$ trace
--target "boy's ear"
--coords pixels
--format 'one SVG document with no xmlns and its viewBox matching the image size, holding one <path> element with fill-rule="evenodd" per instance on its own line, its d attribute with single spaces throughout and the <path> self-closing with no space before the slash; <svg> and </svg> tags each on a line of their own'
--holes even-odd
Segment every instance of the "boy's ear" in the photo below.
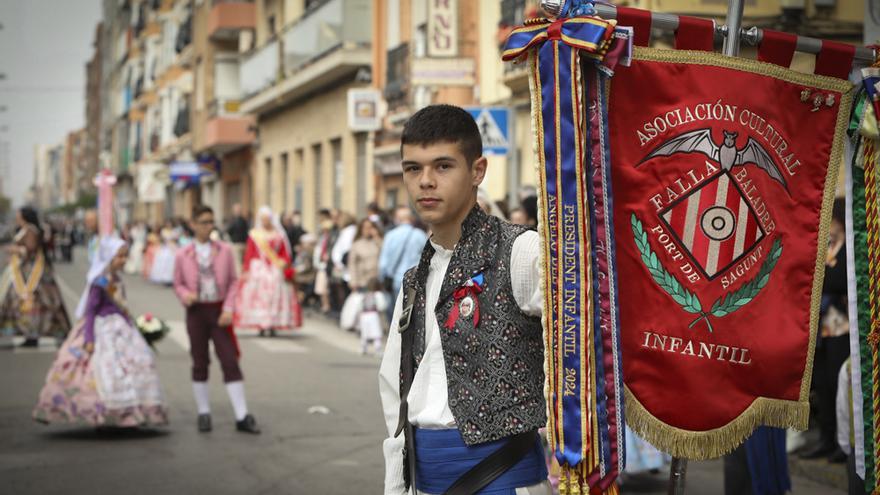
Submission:
<svg viewBox="0 0 880 495">
<path fill-rule="evenodd" d="M 473 186 L 478 187 L 482 182 L 484 180 L 487 169 L 488 162 L 486 156 L 481 156 L 474 162 L 472 166 L 473 178 Z"/>
</svg>

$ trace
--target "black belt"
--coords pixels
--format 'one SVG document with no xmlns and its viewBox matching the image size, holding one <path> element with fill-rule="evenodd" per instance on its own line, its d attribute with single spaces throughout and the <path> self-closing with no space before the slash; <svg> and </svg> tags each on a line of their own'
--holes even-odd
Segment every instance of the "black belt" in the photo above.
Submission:
<svg viewBox="0 0 880 495">
<path fill-rule="evenodd" d="M 528 452 L 534 448 L 538 439 L 536 430 L 511 436 L 504 445 L 466 472 L 447 489 L 444 495 L 472 495 L 491 483 L 523 459 Z"/>
</svg>

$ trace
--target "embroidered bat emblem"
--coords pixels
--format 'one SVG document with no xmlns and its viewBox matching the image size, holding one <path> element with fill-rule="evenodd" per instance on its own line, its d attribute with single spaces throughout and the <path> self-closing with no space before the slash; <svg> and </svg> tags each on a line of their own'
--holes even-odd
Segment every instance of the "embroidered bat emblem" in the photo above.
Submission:
<svg viewBox="0 0 880 495">
<path fill-rule="evenodd" d="M 736 140 L 738 133 L 724 130 L 724 142 L 718 146 L 712 139 L 711 130 L 707 128 L 688 132 L 667 141 L 659 146 L 642 160 L 638 166 L 650 159 L 657 156 L 670 156 L 677 153 L 701 153 L 716 161 L 727 171 L 736 166 L 744 166 L 752 163 L 765 172 L 773 179 L 780 183 L 789 194 L 787 184 L 781 170 L 776 166 L 768 152 L 754 139 L 750 137 L 744 147 L 740 149 L 736 149 Z"/>
</svg>

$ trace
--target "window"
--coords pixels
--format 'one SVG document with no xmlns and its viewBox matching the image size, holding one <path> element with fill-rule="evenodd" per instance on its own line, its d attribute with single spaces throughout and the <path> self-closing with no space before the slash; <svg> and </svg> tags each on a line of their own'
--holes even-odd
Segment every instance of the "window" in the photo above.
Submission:
<svg viewBox="0 0 880 495">
<path fill-rule="evenodd" d="M 523 24 L 524 20 L 524 12 L 526 4 L 526 0 L 501 0 L 501 17 L 500 24 L 503 26 L 518 26 Z"/>
<path fill-rule="evenodd" d="M 269 37 L 271 38 L 275 36 L 276 34 L 276 18 L 274 14 L 268 16 L 267 20 Z"/>
<path fill-rule="evenodd" d="M 322 148 L 320 144 L 313 145 L 314 182 L 315 206 L 319 209 L 324 207 L 322 200 Z"/>
<path fill-rule="evenodd" d="M 400 44 L 400 35 L 401 15 L 400 0 L 388 0 L 386 7 L 386 26 L 388 26 L 385 34 L 386 38 L 386 46 L 392 47 Z"/>
<path fill-rule="evenodd" d="M 303 191 L 302 172 L 304 164 L 304 149 L 299 149 L 295 151 L 295 168 L 298 172 L 296 174 L 297 176 L 294 187 L 294 209 L 300 212 L 303 212 Z"/>
<path fill-rule="evenodd" d="M 384 93 L 387 100 L 391 103 L 404 97 L 406 93 L 409 80 L 409 44 L 401 44 L 387 52 L 387 61 L 386 84 Z"/>
<path fill-rule="evenodd" d="M 289 175 L 289 166 L 288 153 L 282 153 L 281 156 L 282 191 L 281 206 L 281 213 L 285 213 L 289 211 L 288 208 L 290 176 Z"/>
<path fill-rule="evenodd" d="M 333 207 L 338 209 L 341 208 L 344 179 L 343 181 L 344 170 L 344 166 L 341 155 L 342 151 L 342 143 L 340 137 L 331 141 L 331 147 L 333 182 Z"/>
<path fill-rule="evenodd" d="M 272 159 L 268 156 L 265 160 L 265 174 L 264 176 L 265 180 L 264 184 L 265 198 L 265 204 L 272 205 Z"/>
<path fill-rule="evenodd" d="M 355 134 L 356 158 L 356 199 L 356 207 L 358 212 L 366 211 L 367 195 L 367 138 L 368 134 L 363 132 Z"/>
<path fill-rule="evenodd" d="M 427 56 L 427 24 L 422 24 L 417 27 L 413 43 L 413 54 L 414 58 L 421 58 Z"/>
<path fill-rule="evenodd" d="M 200 111 L 204 110 L 205 104 L 205 65 L 202 59 L 200 58 L 196 62 L 195 79 L 196 84 L 195 89 L 196 110 L 200 112 Z"/>
</svg>

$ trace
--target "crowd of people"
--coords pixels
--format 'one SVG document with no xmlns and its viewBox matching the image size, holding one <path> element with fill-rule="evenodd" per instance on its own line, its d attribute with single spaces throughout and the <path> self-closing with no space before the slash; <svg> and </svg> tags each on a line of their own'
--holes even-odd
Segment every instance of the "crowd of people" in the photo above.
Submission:
<svg viewBox="0 0 880 495">
<path fill-rule="evenodd" d="M 365 334 L 365 344 L 373 341 L 375 351 L 382 348 L 374 328 L 386 328 L 395 296 L 399 291 L 405 271 L 417 263 L 428 236 L 424 225 L 420 224 L 409 206 L 402 206 L 386 212 L 372 202 L 360 220 L 343 210 L 320 209 L 316 232 L 305 231 L 298 211 L 276 213 L 264 206 L 251 220 L 236 203 L 225 224 L 212 226 L 211 237 L 231 243 L 237 273 L 243 274 L 242 298 L 249 307 L 235 323 L 239 328 L 257 328 L 262 335 L 276 336 L 277 332 L 301 326 L 303 309 L 338 321 L 344 329 Z M 194 227 L 189 219 L 175 217 L 153 225 L 143 221 L 132 222 L 119 229 L 118 234 L 127 244 L 127 256 L 121 272 L 140 276 L 152 283 L 169 286 L 174 284 L 176 255 L 194 242 Z M 94 211 L 88 211 L 79 218 L 56 216 L 41 220 L 34 209 L 22 209 L 26 218 L 18 222 L 19 236 L 14 244 L 18 250 L 24 249 L 25 238 L 32 243 L 37 234 L 42 254 L 41 265 L 73 261 L 75 246 L 85 245 L 89 263 L 93 262 L 98 248 L 97 217 Z M 509 211 L 504 201 L 491 202 L 482 191 L 478 202 L 485 212 L 518 224 L 534 227 L 537 223 L 537 201 L 534 188 L 526 187 L 520 193 L 520 206 Z M 56 332 L 27 330 L 26 346 L 35 346 L 37 335 L 64 335 L 66 330 Z M 272 313 L 274 322 L 268 316 L 269 298 L 290 302 L 281 313 Z M 266 287 L 281 287 L 290 293 L 276 294 Z M 284 272 L 272 269 L 285 263 L 290 266 Z M 27 225 L 33 225 L 33 233 L 21 238 L 22 232 L 29 231 Z M 59 296 L 53 306 L 63 307 Z M 282 278 L 291 284 L 277 284 Z"/>
<path fill-rule="evenodd" d="M 363 354 L 382 354 L 394 299 L 400 289 L 405 271 L 417 264 L 429 234 L 406 205 L 387 212 L 372 203 L 362 219 L 340 210 L 320 210 L 317 232 L 307 232 L 297 211 L 279 214 L 264 206 L 250 220 L 239 205 L 233 205 L 226 225 L 217 225 L 211 208 L 198 206 L 190 219 L 175 218 L 153 226 L 139 220 L 120 228 L 111 235 L 99 236 L 96 211 L 86 211 L 79 219 L 56 217 L 41 221 L 38 212 L 27 206 L 16 212 L 17 235 L 6 249 L 9 262 L 0 281 L 0 326 L 25 337 L 22 346 L 37 347 L 41 338 L 54 338 L 60 348 L 32 416 L 40 422 L 83 422 L 99 426 L 165 425 L 167 417 L 153 355 L 129 312 L 122 274 L 138 275 L 153 283 L 172 288 L 185 308 L 193 362 L 193 391 L 199 414 L 199 431 L 212 430 L 207 395 L 208 342 L 213 340 L 240 431 L 259 432 L 254 419 L 247 411 L 241 372 L 237 365 L 238 346 L 233 328 L 258 330 L 261 336 L 271 336 L 303 326 L 303 307 L 313 315 L 338 321 L 342 328 L 360 334 Z M 70 318 L 54 276 L 53 263 L 72 262 L 76 244 L 84 246 L 89 266 L 82 297 Z M 524 190 L 523 206 L 511 212 L 512 218 L 532 227 L 537 223 L 534 190 Z M 480 204 L 486 213 L 503 216 L 502 205 L 485 201 Z"/>
<path fill-rule="evenodd" d="M 464 435 L 480 436 L 481 430 L 449 428 L 453 405 L 444 394 L 448 374 L 401 369 L 401 352 L 416 352 L 412 341 L 404 345 L 401 335 L 414 319 L 416 332 L 422 332 L 421 370 L 445 368 L 441 338 L 468 338 L 481 320 L 487 336 L 500 325 L 540 330 L 540 305 L 532 304 L 540 290 L 538 266 L 537 201 L 534 189 L 522 190 L 519 207 L 510 211 L 457 183 L 477 183 L 473 176 L 485 173 L 485 163 L 477 152 L 471 166 L 419 159 L 432 153 L 448 157 L 450 145 L 424 128 L 409 129 L 422 148 L 410 148 L 413 167 L 457 166 L 456 172 L 437 180 L 444 192 L 466 215 L 449 225 L 442 220 L 458 213 L 437 207 L 438 200 L 419 199 L 421 225 L 408 205 L 386 212 L 373 203 L 361 219 L 341 210 L 319 210 L 316 232 L 306 232 L 298 212 L 278 213 L 262 206 L 250 221 L 237 204 L 225 225 L 220 226 L 211 207 L 196 206 L 189 219 L 175 219 L 153 227 L 137 221 L 116 233 L 98 236 L 95 212 L 84 214 L 81 231 L 71 223 L 56 232 L 70 232 L 71 245 L 78 236 L 86 246 L 90 266 L 73 320 L 69 317 L 53 274 L 53 230 L 28 206 L 17 211 L 17 234 L 6 250 L 10 260 L 0 280 L 0 328 L 11 328 L 25 337 L 23 346 L 37 346 L 41 337 L 55 337 L 60 347 L 33 412 L 33 419 L 46 423 L 84 423 L 99 426 L 156 426 L 169 422 L 154 355 L 130 314 L 122 273 L 139 274 L 154 283 L 170 286 L 184 308 L 190 346 L 192 390 L 198 413 L 197 429 L 206 433 L 212 430 L 208 383 L 209 343 L 213 342 L 239 432 L 255 434 L 261 431 L 247 405 L 235 329 L 254 329 L 267 338 L 302 326 L 304 308 L 360 335 L 362 353 L 381 354 L 387 337 L 389 343 L 380 372 L 380 390 L 390 433 L 401 430 L 415 416 L 421 425 L 400 439 L 396 434 L 385 440 L 386 487 L 409 484 L 400 453 L 413 437 L 463 447 Z M 815 358 L 813 411 L 820 434 L 816 442 L 800 447 L 802 457 L 842 462 L 851 457 L 851 408 L 847 407 L 846 361 L 849 355 L 847 311 L 844 204 L 837 200 L 832 219 Z M 755 493 L 783 493 L 790 485 L 784 453 L 797 446 L 780 429 L 761 427 L 725 460 L 725 492 L 746 493 L 757 484 L 750 463 L 778 463 L 778 487 Z M 436 308 L 447 270 L 474 273 L 466 267 L 449 267 L 460 240 L 469 253 L 481 253 L 495 260 L 462 286 L 444 303 L 449 317 L 442 320 L 426 308 Z M 670 459 L 627 430 L 627 472 L 658 469 Z M 542 362 L 544 350 L 526 339 L 541 339 L 533 332 L 503 342 L 521 357 L 518 366 Z M 442 108 L 430 110 L 460 121 L 465 137 L 449 141 L 480 142 L 469 115 Z M 534 476 L 516 482 L 532 488 L 546 486 L 547 474 L 539 448 L 534 450 Z M 516 393 L 542 395 L 541 373 L 532 373 Z M 532 402 L 534 431 L 544 425 L 541 400 Z M 482 318 L 475 294 L 489 290 L 496 304 L 484 306 Z M 471 362 L 453 361 L 452 380 L 462 380 L 461 368 Z M 487 428 L 516 427 L 518 421 L 485 423 Z M 60 260 L 72 259 L 72 249 L 63 240 Z M 412 411 L 401 403 L 400 390 L 410 392 Z M 504 400 L 491 391 L 480 395 L 481 400 Z M 486 421 L 481 411 L 468 425 Z M 454 263 L 465 264 L 474 257 L 459 256 Z M 460 342 L 462 355 L 476 348 Z M 493 443 L 511 433 L 501 430 Z M 482 387 L 468 375 L 464 381 Z M 540 438 L 529 431 L 529 443 Z M 426 446 L 416 456 L 430 454 Z M 474 363 L 486 356 L 473 355 Z M 487 411 L 505 410 L 486 406 Z"/>
<path fill-rule="evenodd" d="M 40 337 L 55 337 L 61 346 L 33 413 L 35 420 L 48 423 L 77 421 L 106 426 L 164 425 L 167 419 L 153 353 L 135 328 L 128 310 L 121 273 L 140 274 L 151 282 L 172 286 L 185 308 L 193 362 L 192 381 L 200 432 L 212 431 L 207 381 L 209 340 L 214 342 L 239 431 L 255 433 L 260 431 L 246 404 L 242 374 L 237 361 L 238 346 L 232 328 L 252 328 L 269 337 L 302 326 L 304 306 L 313 314 L 337 320 L 342 328 L 360 334 L 362 353 L 382 354 L 394 301 L 407 270 L 417 264 L 429 234 L 406 205 L 387 213 L 373 205 L 360 221 L 343 211 L 320 210 L 317 233 L 305 231 L 298 212 L 280 215 L 265 206 L 249 221 L 236 204 L 228 223 L 218 227 L 209 208 L 196 209 L 191 220 L 177 219 L 152 228 L 139 221 L 122 230 L 121 235 L 98 238 L 95 214 L 88 211 L 81 224 L 41 222 L 35 210 L 23 207 L 17 214 L 18 233 L 7 250 L 11 258 L 0 291 L 0 321 L 25 337 L 22 346 L 36 346 Z M 820 438 L 798 450 L 803 458 L 828 457 L 832 463 L 848 459 L 839 442 L 841 430 L 847 431 L 846 410 L 840 411 L 838 376 L 849 355 L 846 315 L 845 252 L 843 244 L 842 202 L 837 203 L 832 224 L 814 373 L 814 414 Z M 82 298 L 71 319 L 64 305 L 52 271 L 53 262 L 72 260 L 72 249 L 60 232 L 86 245 L 91 264 Z M 628 432 L 628 464 L 646 469 L 660 468 L 670 460 Z M 510 220 L 534 228 L 535 197 L 527 190 L 521 207 L 510 212 Z M 503 216 L 498 205 L 480 201 L 483 212 Z M 737 470 L 736 453 L 728 457 L 727 468 L 731 473 Z M 50 241 L 49 229 L 65 240 L 59 245 Z M 210 239 L 230 241 L 212 245 Z M 788 440 L 789 450 L 799 444 Z"/>
</svg>

